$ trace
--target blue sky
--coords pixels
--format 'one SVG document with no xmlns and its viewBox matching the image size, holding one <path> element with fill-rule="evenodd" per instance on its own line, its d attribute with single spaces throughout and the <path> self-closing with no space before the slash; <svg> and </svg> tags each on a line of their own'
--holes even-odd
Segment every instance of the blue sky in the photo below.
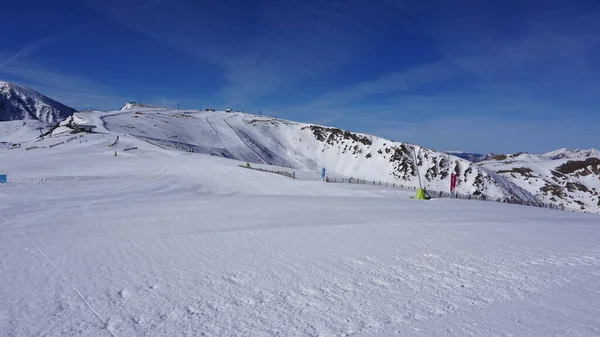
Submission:
<svg viewBox="0 0 600 337">
<path fill-rule="evenodd" d="M 4 3 L 1 16 L 4 30 L 0 51 L 0 79 L 26 85 L 76 108 L 114 109 L 131 100 L 190 109 L 213 107 L 259 112 L 304 122 L 326 124 L 444 150 L 460 150 L 480 152 L 545 152 L 559 147 L 600 149 L 600 1 L 562 1 L 388 0 L 357 1 L 241 0 L 69 0 L 56 2 L 25 0 Z"/>
</svg>

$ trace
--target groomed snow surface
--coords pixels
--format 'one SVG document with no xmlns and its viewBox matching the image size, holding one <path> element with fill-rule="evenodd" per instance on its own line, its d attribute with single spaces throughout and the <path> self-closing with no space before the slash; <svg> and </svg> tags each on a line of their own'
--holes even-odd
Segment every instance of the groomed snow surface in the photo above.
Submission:
<svg viewBox="0 0 600 337">
<path fill-rule="evenodd" d="M 593 215 L 487 202 L 444 199 L 419 202 L 408 197 L 412 192 L 367 185 L 328 184 L 318 181 L 318 172 L 300 171 L 296 180 L 274 174 L 239 168 L 240 162 L 206 154 L 193 154 L 162 148 L 121 132 L 116 148 L 108 147 L 117 136 L 99 125 L 99 133 L 86 135 L 51 148 L 0 150 L 0 170 L 9 174 L 9 184 L 0 185 L 0 336 L 472 336 L 600 336 L 600 217 Z M 43 140 L 34 145 L 47 146 L 72 138 L 71 134 Z M 137 146 L 137 150 L 123 152 L 124 148 Z"/>
</svg>

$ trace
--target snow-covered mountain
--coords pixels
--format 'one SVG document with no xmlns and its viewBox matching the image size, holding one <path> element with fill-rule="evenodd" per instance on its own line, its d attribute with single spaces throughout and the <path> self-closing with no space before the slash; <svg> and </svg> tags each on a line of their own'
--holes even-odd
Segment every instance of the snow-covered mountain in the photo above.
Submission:
<svg viewBox="0 0 600 337">
<path fill-rule="evenodd" d="M 536 155 L 524 153 L 513 155 L 497 156 L 493 159 L 479 163 L 483 167 L 496 172 L 532 194 L 539 200 L 543 202 L 549 202 L 569 209 L 596 213 L 600 213 L 600 157 L 597 150 L 575 151 L 562 149 L 541 155 Z"/>
<path fill-rule="evenodd" d="M 467 152 L 459 151 L 446 151 L 446 153 L 465 159 L 471 162 L 476 163 L 486 160 L 488 160 L 495 156 L 495 154 L 493 153 L 483 154 Z"/>
<path fill-rule="evenodd" d="M 75 110 L 51 99 L 35 91 L 25 87 L 1 81 L 0 82 L 0 122 L 4 121 L 27 120 L 37 120 L 48 123 L 56 123 L 73 114 Z"/>
<path fill-rule="evenodd" d="M 208 154 L 254 163 L 263 163 L 303 170 L 317 171 L 324 166 L 330 175 L 393 183 L 415 188 L 419 186 L 419 176 L 424 187 L 430 192 L 448 192 L 450 173 L 457 173 L 457 193 L 482 198 L 528 204 L 551 203 L 572 209 L 599 212 L 597 185 L 598 177 L 594 160 L 584 161 L 598 150 L 572 151 L 563 149 L 540 155 L 521 153 L 511 155 L 479 154 L 459 152 L 445 153 L 415 145 L 393 141 L 370 135 L 351 132 L 334 128 L 236 112 L 212 111 L 185 111 L 128 103 L 118 110 L 106 112 L 89 111 L 73 114 L 74 110 L 26 88 L 0 82 L 4 101 L 2 113 L 5 119 L 39 119 L 46 122 L 56 122 L 58 118 L 67 117 L 53 132 L 54 136 L 69 131 L 76 124 L 98 124 L 117 134 L 129 134 L 161 147 Z M 25 126 L 12 123 L 3 129 L 2 140 L 9 143 L 36 138 L 41 127 L 28 122 Z M 561 170 L 557 167 L 567 164 L 569 158 L 579 158 L 585 172 Z M 538 181 L 534 183 L 530 174 L 519 174 L 521 167 L 526 167 L 536 174 Z M 14 135 L 18 126 L 18 138 Z"/>
<path fill-rule="evenodd" d="M 412 187 L 419 187 L 418 173 L 424 185 L 429 191 L 448 191 L 451 172 L 458 174 L 458 192 L 483 198 L 508 200 L 520 203 L 536 203 L 535 197 L 500 176 L 463 159 L 419 146 L 389 140 L 370 135 L 355 133 L 334 128 L 300 123 L 274 118 L 241 113 L 186 111 L 126 106 L 120 110 L 109 112 L 101 120 L 108 130 L 120 134 L 130 134 L 162 147 L 220 156 L 253 163 L 263 163 L 317 172 L 322 166 L 326 168 L 329 174 L 368 180 L 382 181 Z M 94 114 L 78 113 L 76 117 L 86 120 Z"/>
<path fill-rule="evenodd" d="M 328 170 L 355 170 L 354 146 L 345 154 L 337 155 L 355 136 L 365 173 L 388 167 L 365 155 L 402 144 L 377 145 L 381 139 L 329 130 L 269 119 L 253 122 L 254 116 L 225 118 L 225 114 L 126 111 L 77 113 L 82 123 L 97 125 L 96 133 L 53 135 L 15 149 L 0 148 L 0 173 L 7 174 L 7 184 L 0 184 L 0 330 L 3 336 L 174 336 L 178 335 L 243 336 L 600 336 L 600 248 L 599 216 L 497 203 L 442 199 L 429 202 L 411 199 L 415 191 L 383 186 L 321 183 L 317 171 L 295 170 L 297 179 L 240 167 L 242 162 L 214 156 L 186 153 L 172 148 L 210 150 L 194 143 L 230 149 L 231 155 L 265 156 L 249 139 L 276 152 L 272 159 L 295 160 L 301 151 L 317 162 L 328 160 Z M 273 130 L 261 139 L 250 131 Z"/>
<path fill-rule="evenodd" d="M 571 150 L 564 148 L 539 155 L 544 158 L 556 160 L 557 159 L 579 159 L 593 157 L 600 158 L 600 151 L 596 149 L 589 149 L 585 150 L 581 149 Z"/>
</svg>

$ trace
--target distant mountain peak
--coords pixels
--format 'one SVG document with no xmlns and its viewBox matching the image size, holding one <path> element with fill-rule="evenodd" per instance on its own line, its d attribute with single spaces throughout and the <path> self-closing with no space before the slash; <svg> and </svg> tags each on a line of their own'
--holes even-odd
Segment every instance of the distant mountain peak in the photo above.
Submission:
<svg viewBox="0 0 600 337">
<path fill-rule="evenodd" d="M 446 151 L 445 153 L 467 160 L 474 163 L 478 163 L 482 161 L 488 160 L 494 157 L 497 154 L 491 153 L 483 154 L 467 152 L 459 151 Z"/>
<path fill-rule="evenodd" d="M 159 108 L 161 107 L 149 105 L 136 102 L 128 102 L 119 110 L 122 111 L 129 110 L 139 108 Z"/>
<path fill-rule="evenodd" d="M 58 102 L 26 87 L 3 81 L 0 81 L 0 121 L 29 120 L 37 120 L 53 124 L 58 122 L 73 114 L 76 110 Z"/>
<path fill-rule="evenodd" d="M 539 156 L 548 159 L 554 159 L 552 160 L 561 159 L 577 159 L 593 157 L 600 158 L 600 151 L 596 149 L 579 149 L 571 150 L 566 148 L 562 148 L 553 151 L 542 154 Z"/>
</svg>

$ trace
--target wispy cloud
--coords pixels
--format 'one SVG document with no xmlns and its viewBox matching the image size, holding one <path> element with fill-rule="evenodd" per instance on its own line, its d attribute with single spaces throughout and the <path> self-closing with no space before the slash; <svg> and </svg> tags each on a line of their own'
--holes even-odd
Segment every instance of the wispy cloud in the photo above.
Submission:
<svg viewBox="0 0 600 337">
<path fill-rule="evenodd" d="M 4 66 L 0 67 L 0 74 L 8 77 L 7 80 L 11 80 L 19 84 L 25 85 L 67 105 L 80 109 L 111 107 L 117 108 L 130 99 L 113 93 L 113 89 L 99 83 L 91 79 L 45 68 L 32 63 L 19 60 L 16 60 L 8 66 Z"/>
<path fill-rule="evenodd" d="M 365 81 L 326 93 L 305 104 L 284 109 L 287 114 L 309 113 L 322 114 L 331 111 L 344 110 L 348 112 L 337 116 L 346 120 L 351 119 L 358 123 L 368 119 L 383 123 L 391 114 L 396 118 L 410 117 L 419 114 L 421 119 L 432 118 L 441 114 L 464 114 L 465 109 L 476 106 L 477 110 L 470 109 L 473 114 L 514 115 L 521 114 L 523 118 L 540 116 L 544 107 L 560 107 L 567 110 L 570 105 L 577 104 L 577 99 L 600 102 L 596 94 L 600 89 L 600 80 L 593 69 L 593 60 L 600 56 L 600 38 L 591 27 L 600 27 L 600 14 L 587 12 L 584 16 L 576 16 L 571 24 L 558 27 L 543 25 L 538 17 L 532 27 L 511 38 L 499 38 L 487 35 L 463 38 L 459 48 L 444 43 L 439 46 L 442 59 L 409 67 L 403 70 L 384 74 L 373 80 Z M 434 107 L 429 101 L 444 102 Z M 443 39 L 441 31 L 435 31 L 436 36 Z M 421 92 L 416 100 L 415 92 Z M 356 113 L 361 109 L 369 112 Z M 556 115 L 561 112 L 551 109 Z M 501 105 L 505 110 L 496 109 Z"/>
<path fill-rule="evenodd" d="M 110 89 L 89 78 L 49 69 L 27 61 L 27 57 L 44 47 L 82 32 L 96 25 L 101 21 L 94 21 L 73 28 L 60 33 L 37 40 L 20 48 L 17 52 L 10 54 L 0 54 L 0 59 L 6 59 L 0 65 L 0 74 L 15 82 L 29 87 L 67 105 L 80 109 L 112 106 L 117 107 L 125 101 L 124 97 L 112 94 Z"/>
<path fill-rule="evenodd" d="M 267 94 L 291 87 L 295 84 L 321 76 L 332 70 L 341 67 L 353 58 L 363 44 L 378 37 L 378 32 L 402 17 L 402 7 L 381 2 L 351 2 L 338 0 L 323 2 L 312 2 L 289 0 L 276 0 L 250 4 L 244 1 L 204 1 L 200 3 L 185 3 L 181 1 L 153 0 L 140 0 L 127 2 L 86 0 L 89 4 L 111 20 L 222 69 L 226 83 L 220 90 L 218 94 L 224 103 L 247 103 Z"/>
<path fill-rule="evenodd" d="M 78 33 L 92 26 L 96 25 L 100 21 L 94 21 L 96 22 L 91 22 L 51 36 L 45 37 L 26 45 L 22 47 L 15 53 L 8 58 L 4 62 L 0 63 L 0 68 L 7 67 L 12 63 L 28 56 L 37 50 L 43 47 L 60 40 Z"/>
</svg>

